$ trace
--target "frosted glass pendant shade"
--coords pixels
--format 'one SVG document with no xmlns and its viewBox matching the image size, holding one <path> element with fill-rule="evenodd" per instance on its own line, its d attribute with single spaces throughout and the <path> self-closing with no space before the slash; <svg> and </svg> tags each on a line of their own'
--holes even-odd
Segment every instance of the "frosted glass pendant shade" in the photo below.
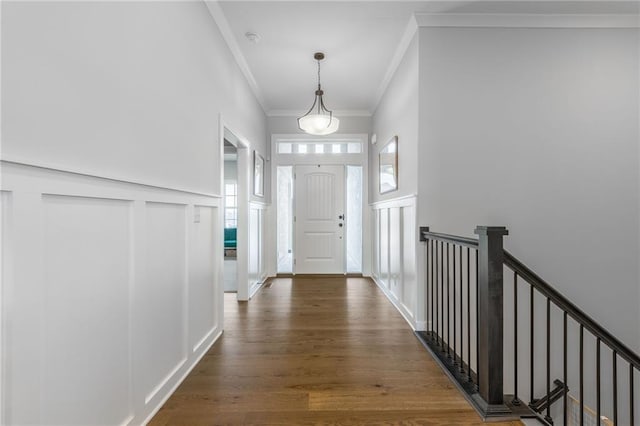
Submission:
<svg viewBox="0 0 640 426">
<path fill-rule="evenodd" d="M 321 136 L 331 134 L 337 131 L 339 127 L 339 119 L 333 116 L 332 112 L 325 107 L 323 99 L 324 92 L 321 87 L 320 78 L 320 61 L 326 57 L 323 52 L 315 52 L 314 57 L 318 65 L 318 82 L 316 91 L 314 101 L 311 107 L 304 116 L 298 118 L 298 127 L 308 134 Z"/>
<path fill-rule="evenodd" d="M 337 131 L 339 127 L 339 119 L 325 114 L 309 114 L 298 119 L 299 128 L 309 134 L 314 135 L 328 135 Z"/>
</svg>

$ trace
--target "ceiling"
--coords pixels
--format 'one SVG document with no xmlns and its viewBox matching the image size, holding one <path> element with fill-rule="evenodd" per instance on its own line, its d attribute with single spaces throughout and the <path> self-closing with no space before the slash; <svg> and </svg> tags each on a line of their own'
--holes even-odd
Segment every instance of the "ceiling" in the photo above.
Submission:
<svg viewBox="0 0 640 426">
<path fill-rule="evenodd" d="M 326 58 L 321 64 L 321 79 L 327 107 L 341 114 L 368 115 L 374 111 L 398 58 L 397 52 L 402 46 L 403 37 L 414 12 L 435 13 L 637 13 L 638 1 L 380 1 L 271 1 L 267 0 L 251 1 L 228 0 L 218 2 L 215 8 L 209 7 L 217 22 L 227 28 L 225 36 L 231 48 L 253 87 L 266 113 L 270 115 L 301 115 L 312 105 L 317 81 L 317 65 L 312 55 L 315 51 L 325 52 Z M 245 36 L 246 31 L 256 33 L 260 38 L 259 43 L 252 43 Z"/>
</svg>

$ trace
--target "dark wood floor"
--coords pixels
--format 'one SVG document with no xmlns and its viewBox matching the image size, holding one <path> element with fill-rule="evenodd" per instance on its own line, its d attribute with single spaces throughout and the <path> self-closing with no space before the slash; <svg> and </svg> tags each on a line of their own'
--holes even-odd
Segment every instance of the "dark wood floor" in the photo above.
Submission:
<svg viewBox="0 0 640 426">
<path fill-rule="evenodd" d="M 277 424 L 350 425 L 360 424 L 445 425 L 463 425 L 482 424 L 481 420 L 422 347 L 403 318 L 370 280 L 361 278 L 283 278 L 273 280 L 248 303 L 236 303 L 234 293 L 225 296 L 225 330 L 223 335 L 154 418 L 150 425 Z M 519 421 L 504 425 L 521 425 Z"/>
</svg>

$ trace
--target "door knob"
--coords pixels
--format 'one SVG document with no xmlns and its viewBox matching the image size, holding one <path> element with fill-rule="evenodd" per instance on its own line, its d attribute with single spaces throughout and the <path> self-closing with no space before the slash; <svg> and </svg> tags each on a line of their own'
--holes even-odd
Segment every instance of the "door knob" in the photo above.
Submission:
<svg viewBox="0 0 640 426">
<path fill-rule="evenodd" d="M 339 223 L 339 227 L 343 227 L 343 223 Z"/>
<path fill-rule="evenodd" d="M 344 217 L 344 215 L 339 215 L 338 217 L 341 221 Z"/>
</svg>

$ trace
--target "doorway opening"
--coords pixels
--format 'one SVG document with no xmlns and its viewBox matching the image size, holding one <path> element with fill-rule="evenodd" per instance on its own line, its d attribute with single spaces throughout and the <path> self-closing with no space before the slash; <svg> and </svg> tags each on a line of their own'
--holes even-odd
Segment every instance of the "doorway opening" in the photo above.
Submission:
<svg viewBox="0 0 640 426">
<path fill-rule="evenodd" d="M 224 263 L 223 267 L 224 273 L 224 292 L 237 292 L 238 288 L 237 238 L 238 222 L 238 158 L 237 147 L 225 138 L 224 141 L 224 153 L 223 155 L 224 163 Z"/>
<path fill-rule="evenodd" d="M 225 228 L 230 240 L 226 249 L 224 259 L 228 260 L 229 273 L 223 265 L 223 272 L 230 287 L 225 287 L 227 291 L 235 291 L 238 300 L 243 301 L 249 300 L 248 260 L 249 250 L 249 169 L 250 148 L 247 141 L 228 129 L 226 126 L 222 125 L 222 130 L 220 148 L 220 159 L 225 160 L 225 148 L 228 152 L 227 161 L 222 161 L 221 174 L 220 178 L 222 183 L 223 201 L 223 219 L 219 226 Z M 235 249 L 233 247 L 234 225 L 235 223 Z M 235 264 L 235 281 L 231 280 Z M 229 174 L 224 174 L 229 170 L 233 171 Z M 231 286 L 235 285 L 235 289 Z"/>
</svg>

